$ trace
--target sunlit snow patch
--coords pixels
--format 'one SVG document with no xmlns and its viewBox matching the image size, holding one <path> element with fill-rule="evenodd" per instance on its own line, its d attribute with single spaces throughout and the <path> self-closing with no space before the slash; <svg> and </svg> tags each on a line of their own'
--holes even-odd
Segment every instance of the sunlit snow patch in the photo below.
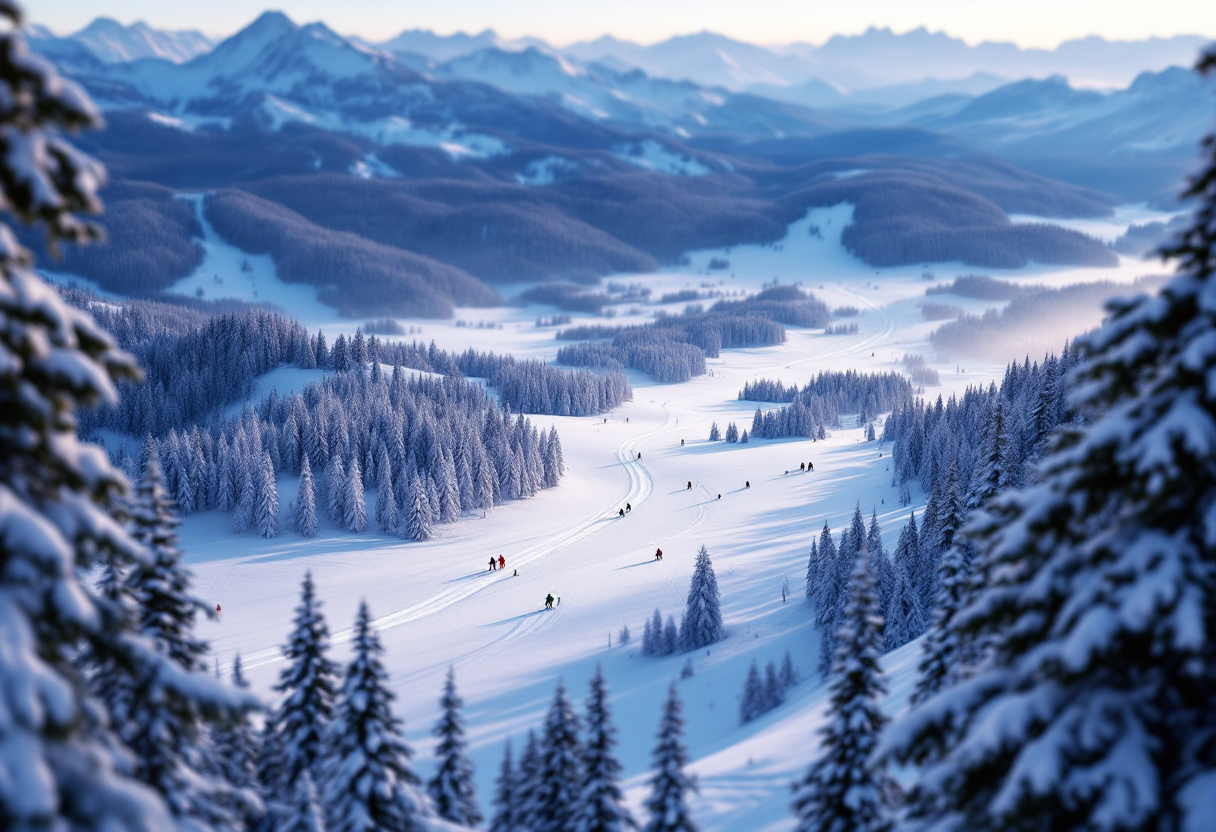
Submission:
<svg viewBox="0 0 1216 832">
<path fill-rule="evenodd" d="M 614 153 L 623 160 L 635 166 L 667 174 L 693 176 L 700 176 L 710 173 L 710 169 L 693 157 L 678 153 L 653 140 L 646 140 L 640 143 L 621 145 L 614 149 Z"/>
<path fill-rule="evenodd" d="M 207 220 L 202 209 L 203 194 L 194 194 L 181 197 L 192 203 L 204 233 L 201 243 L 205 258 L 192 274 L 175 282 L 167 291 L 176 294 L 197 297 L 207 300 L 230 299 L 273 305 L 305 324 L 333 320 L 336 311 L 317 300 L 315 287 L 303 284 L 286 284 L 279 278 L 272 258 L 268 255 L 249 254 L 223 241 Z"/>
<path fill-rule="evenodd" d="M 372 121 L 354 121 L 342 115 L 325 111 L 310 111 L 274 96 L 267 96 L 262 108 L 271 123 L 272 129 L 279 130 L 286 123 L 297 122 L 311 125 L 328 131 L 362 136 L 378 144 L 387 146 L 396 144 L 441 149 L 453 158 L 485 158 L 506 153 L 506 145 L 497 138 L 475 133 L 466 133 L 461 124 L 453 124 L 437 129 L 416 125 L 408 118 L 393 116 Z"/>
<path fill-rule="evenodd" d="M 399 178 L 400 174 L 394 169 L 381 160 L 374 154 L 369 155 L 354 163 L 349 170 L 351 174 L 363 179 L 380 178 Z"/>
<path fill-rule="evenodd" d="M 551 156 L 530 162 L 522 173 L 516 174 L 515 179 L 521 184 L 535 186 L 541 186 L 553 184 L 564 174 L 577 170 L 577 165 L 564 158 Z"/>
</svg>

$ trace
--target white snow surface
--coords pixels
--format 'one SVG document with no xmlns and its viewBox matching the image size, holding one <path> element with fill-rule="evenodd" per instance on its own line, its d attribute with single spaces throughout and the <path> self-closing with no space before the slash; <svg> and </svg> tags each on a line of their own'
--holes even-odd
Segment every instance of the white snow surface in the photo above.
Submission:
<svg viewBox="0 0 1216 832">
<path fill-rule="evenodd" d="M 638 143 L 622 145 L 614 150 L 615 155 L 633 165 L 658 172 L 676 175 L 697 176 L 708 174 L 710 169 L 694 157 L 678 153 L 654 140 L 649 139 Z"/>
<path fill-rule="evenodd" d="M 454 665 L 467 725 L 479 799 L 487 815 L 504 739 L 512 737 L 517 755 L 527 729 L 540 726 L 560 677 L 580 707 L 593 671 L 604 666 L 630 807 L 642 819 L 651 750 L 667 688 L 690 657 L 696 675 L 677 684 L 684 702 L 688 745 L 701 792 L 690 799 L 694 818 L 705 832 L 775 832 L 792 829 L 789 786 L 815 757 L 827 688 L 814 674 L 819 640 L 802 593 L 810 542 L 827 520 L 839 536 L 859 500 L 866 515 L 875 506 L 889 554 L 911 509 L 922 511 L 924 496 L 914 488 L 912 507 L 900 508 L 889 470 L 890 447 L 867 441 L 853 419 L 821 443 L 797 439 L 730 444 L 706 441 L 711 422 L 749 429 L 756 404 L 735 398 L 746 380 L 765 377 L 802 385 L 821 369 L 894 370 L 905 352 L 933 356 L 919 309 L 927 285 L 921 265 L 877 271 L 854 259 L 839 243 L 853 209 L 844 204 L 809 212 L 779 244 L 693 252 L 688 267 L 613 279 L 648 286 L 654 297 L 683 288 L 755 292 L 771 281 L 798 282 L 832 307 L 859 306 L 858 333 L 839 337 L 793 327 L 781 346 L 729 351 L 707 363 L 713 374 L 665 386 L 630 372 L 635 398 L 604 417 L 530 416 L 538 428 L 558 427 L 568 471 L 559 487 L 438 529 L 434 540 L 412 544 L 374 532 L 348 535 L 322 517 L 318 536 L 310 541 L 286 530 L 274 540 L 232 533 L 230 516 L 211 511 L 186 518 L 180 533 L 199 597 L 223 607 L 222 618 L 199 626 L 225 666 L 238 651 L 255 690 L 267 697 L 283 666 L 281 652 L 305 570 L 312 570 L 335 643 L 333 658 L 346 662 L 356 608 L 366 598 L 386 649 L 385 661 L 420 772 L 429 778 L 444 675 Z M 272 301 L 330 340 L 360 325 L 317 303 L 310 287 L 282 285 L 269 261 L 226 247 L 205 224 L 207 260 L 175 289 Z M 728 639 L 692 656 L 644 657 L 639 653 L 643 623 L 656 607 L 680 618 L 696 551 L 707 545 L 719 583 Z M 421 331 L 405 338 L 551 360 L 558 347 L 551 327 L 537 328 L 535 308 L 459 309 L 455 318 L 503 325 L 458 328 L 453 321 L 402 321 Z M 779 662 L 788 649 L 801 676 L 784 705 L 741 728 L 738 724 L 739 697 L 750 662 Z M 1129 282 L 1145 272 L 1143 264 L 1126 259 L 1115 269 L 1032 267 L 993 274 L 1020 282 L 1056 285 L 1103 279 Z M 938 365 L 944 396 L 1002 377 L 1004 366 L 953 358 L 949 366 Z M 921 649 L 917 641 L 887 656 L 890 712 L 904 709 Z M 294 390 L 320 373 L 280 369 L 260 380 L 253 402 L 269 389 Z M 938 283 L 976 270 L 961 263 L 933 265 Z M 621 308 L 614 323 L 649 321 L 654 307 Z M 283 476 L 278 491 L 284 517 L 299 483 Z M 508 570 L 487 573 L 487 560 L 502 553 Z M 712 257 L 731 261 L 725 271 L 706 271 Z M 556 611 L 542 610 L 548 592 L 562 599 Z M 634 641 L 622 647 L 617 633 L 628 624 Z M 787 579 L 794 595 L 782 604 L 782 581 Z M 815 462 L 814 474 L 797 472 L 804 461 Z M 376 495 L 370 490 L 366 510 L 374 517 Z M 627 501 L 633 509 L 624 519 L 615 516 Z"/>
</svg>

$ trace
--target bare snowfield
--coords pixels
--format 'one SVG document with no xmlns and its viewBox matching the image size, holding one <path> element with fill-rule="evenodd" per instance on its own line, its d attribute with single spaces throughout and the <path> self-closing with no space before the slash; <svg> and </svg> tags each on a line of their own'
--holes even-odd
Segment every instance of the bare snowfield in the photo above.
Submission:
<svg viewBox="0 0 1216 832">
<path fill-rule="evenodd" d="M 580 702 L 597 663 L 608 678 L 630 803 L 641 819 L 649 759 L 664 693 L 689 658 L 695 675 L 677 683 L 684 701 L 688 744 L 701 791 L 692 801 L 694 817 L 705 832 L 790 830 L 789 786 L 815 756 L 826 688 L 816 674 L 818 638 L 803 591 L 810 542 L 827 520 L 838 537 L 858 502 L 867 518 L 876 509 L 889 553 L 911 509 L 920 510 L 924 497 L 914 490 L 912 507 L 901 509 L 888 467 L 890 450 L 847 425 L 822 442 L 792 439 L 734 444 L 707 442 L 711 422 L 749 429 L 756 404 L 736 400 L 744 381 L 764 377 L 802 384 L 820 370 L 891 371 L 906 352 L 933 356 L 925 338 L 937 324 L 921 321 L 919 305 L 927 285 L 922 266 L 876 271 L 851 257 L 838 243 L 851 207 L 814 210 L 779 244 L 694 253 L 685 269 L 613 278 L 650 287 L 653 297 L 687 287 L 754 291 L 773 281 L 800 283 L 831 306 L 857 305 L 859 332 L 841 337 L 790 327 L 788 343 L 775 347 L 728 351 L 708 362 L 713 374 L 666 386 L 631 372 L 634 399 L 601 418 L 529 417 L 540 426 L 557 425 L 569 471 L 559 487 L 439 529 L 435 540 L 412 544 L 371 531 L 355 537 L 322 521 L 319 537 L 307 541 L 289 530 L 272 540 L 232 534 L 229 516 L 211 512 L 186 519 L 181 538 L 201 599 L 224 606 L 221 619 L 200 626 L 225 666 L 239 650 L 255 689 L 267 696 L 283 665 L 280 656 L 304 572 L 311 569 L 342 661 L 359 600 L 368 600 L 383 640 L 398 705 L 424 777 L 431 775 L 432 737 L 444 673 L 453 664 L 461 693 L 483 809 L 487 811 L 504 739 L 511 738 L 517 755 L 529 728 L 540 728 L 559 678 Z M 652 659 L 639 653 L 643 624 L 656 607 L 679 620 L 696 550 L 707 545 L 718 577 L 729 638 L 705 652 Z M 207 261 L 179 290 L 253 292 L 332 338 L 357 326 L 310 299 L 311 288 L 279 283 L 269 259 L 233 255 L 207 228 Z M 495 323 L 495 328 L 458 327 L 452 322 L 408 321 L 441 347 L 554 358 L 554 329 L 535 327 L 536 308 L 459 310 L 457 318 Z M 779 662 L 788 649 L 801 676 L 784 706 L 740 728 L 739 698 L 751 660 Z M 1161 266 L 1126 260 L 1113 270 L 1034 267 L 994 276 L 1051 286 L 1098 279 L 1128 282 Z M 949 394 L 1000 378 L 1004 366 L 954 360 L 927 395 Z M 891 711 L 904 707 L 918 659 L 919 642 L 887 656 Z M 258 388 L 299 389 L 304 371 L 283 371 Z M 930 267 L 937 282 L 977 270 L 959 263 Z M 652 305 L 613 319 L 617 323 L 650 320 Z M 296 481 L 279 480 L 280 505 L 295 499 Z M 487 572 L 489 557 L 505 555 L 507 571 Z M 541 609 L 549 591 L 562 599 L 556 611 Z M 713 257 L 729 259 L 729 269 L 706 272 Z M 634 640 L 621 645 L 618 632 L 627 624 Z M 787 580 L 793 595 L 783 604 L 782 583 Z M 368 515 L 374 516 L 374 492 L 368 492 Z M 814 473 L 797 471 L 808 460 Z"/>
</svg>

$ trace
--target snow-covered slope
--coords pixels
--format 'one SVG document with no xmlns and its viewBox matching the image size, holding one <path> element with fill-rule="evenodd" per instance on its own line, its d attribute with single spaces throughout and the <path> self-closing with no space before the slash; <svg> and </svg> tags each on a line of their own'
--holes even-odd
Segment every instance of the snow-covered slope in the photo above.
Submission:
<svg viewBox="0 0 1216 832">
<path fill-rule="evenodd" d="M 811 211 L 777 244 L 694 252 L 685 268 L 618 278 L 651 288 L 652 296 L 687 288 L 754 291 L 775 279 L 801 283 L 832 307 L 858 306 L 858 332 L 840 337 L 791 327 L 786 345 L 726 352 L 710 362 L 711 374 L 677 385 L 660 385 L 633 373 L 634 399 L 605 418 L 531 417 L 540 427 L 557 426 L 570 472 L 560 487 L 442 528 L 434 541 L 410 544 L 372 532 L 351 536 L 323 520 L 318 538 L 233 536 L 229 517 L 211 512 L 186 518 L 182 539 L 204 600 L 223 604 L 224 619 L 201 626 L 224 663 L 238 650 L 257 690 L 266 693 L 281 667 L 279 655 L 303 572 L 313 571 L 341 659 L 345 657 L 357 604 L 366 598 L 382 633 L 391 680 L 424 775 L 432 769 L 430 731 L 447 667 L 454 666 L 466 714 L 482 807 L 487 807 L 504 739 L 513 738 L 517 755 L 526 730 L 540 725 L 559 677 L 580 701 L 597 664 L 608 679 L 631 806 L 640 815 L 653 739 L 665 691 L 689 658 L 695 675 L 681 681 L 693 770 L 701 785 L 692 812 L 704 832 L 778 832 L 792 829 L 788 787 L 815 755 L 826 689 L 814 675 L 818 645 L 810 609 L 801 596 L 810 540 L 827 520 L 838 535 L 857 503 L 876 510 L 889 551 L 910 511 L 920 511 L 924 496 L 913 490 L 913 504 L 903 509 L 891 484 L 889 448 L 869 441 L 849 423 L 826 440 L 753 441 L 745 445 L 705 441 L 711 423 L 749 425 L 756 403 L 736 399 L 744 382 L 761 377 L 801 384 L 824 369 L 895 370 L 905 353 L 929 353 L 919 306 L 927 283 L 919 266 L 875 272 L 849 255 L 839 243 L 853 209 L 842 205 Z M 642 657 L 637 646 L 643 623 L 656 607 L 679 618 L 696 549 L 708 546 L 721 588 L 728 639 L 696 656 Z M 557 349 L 552 329 L 534 327 L 535 308 L 502 308 L 457 314 L 501 326 L 471 327 L 420 320 L 410 336 L 451 350 L 469 347 L 551 360 Z M 788 649 L 803 678 L 784 705 L 742 728 L 738 723 L 739 694 L 750 662 L 779 661 Z M 1005 275 L 1020 282 L 1057 285 L 1093 279 L 1134 280 L 1143 265 L 1128 260 L 1118 269 L 1025 269 Z M 1001 377 L 1004 366 L 955 358 L 949 365 L 938 364 L 944 397 Z M 886 656 L 892 713 L 904 707 L 914 680 L 918 643 Z M 303 319 L 332 339 L 359 323 L 328 317 Z M 302 379 L 291 373 L 265 378 L 257 393 L 297 387 Z M 642 306 L 613 322 L 650 321 L 654 307 Z M 942 282 L 972 269 L 949 263 L 934 272 Z M 296 481 L 279 480 L 281 506 L 295 498 Z M 486 560 L 502 553 L 508 570 L 487 573 Z M 705 273 L 714 258 L 730 259 L 729 270 Z M 541 609 L 549 591 L 562 598 L 556 611 Z M 618 634 L 627 624 L 635 640 L 622 646 Z M 815 473 L 799 473 L 799 462 L 814 461 Z M 782 603 L 782 581 L 788 581 L 794 596 Z M 615 513 L 628 501 L 633 510 L 622 520 Z"/>
</svg>

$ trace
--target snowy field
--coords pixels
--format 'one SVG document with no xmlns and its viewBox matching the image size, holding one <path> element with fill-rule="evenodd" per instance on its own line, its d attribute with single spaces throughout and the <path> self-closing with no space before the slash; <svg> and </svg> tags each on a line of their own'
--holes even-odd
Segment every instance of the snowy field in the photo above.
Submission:
<svg viewBox="0 0 1216 832">
<path fill-rule="evenodd" d="M 677 385 L 660 385 L 631 372 L 634 398 L 604 418 L 531 417 L 540 427 L 557 426 L 569 470 L 560 487 L 439 529 L 435 540 L 413 544 L 371 532 L 356 537 L 321 522 L 321 534 L 308 541 L 289 531 L 272 540 L 231 533 L 231 518 L 215 511 L 189 517 L 181 539 L 201 599 L 224 606 L 222 618 L 199 628 L 226 666 L 239 650 L 255 689 L 267 695 L 283 666 L 279 656 L 305 570 L 313 574 L 342 661 L 358 603 L 366 598 L 380 629 L 398 705 L 424 777 L 431 775 L 432 736 L 444 674 L 453 664 L 465 712 L 482 809 L 487 811 L 504 739 L 511 738 L 517 756 L 528 728 L 539 728 L 559 678 L 580 704 L 595 666 L 602 665 L 610 688 L 630 804 L 638 817 L 663 696 L 688 657 L 646 658 L 639 653 L 643 624 L 656 608 L 679 619 L 697 548 L 708 546 L 721 590 L 728 640 L 691 657 L 695 675 L 678 683 L 684 701 L 688 744 L 701 792 L 691 800 L 694 816 L 704 832 L 790 830 L 789 786 L 815 755 L 826 688 L 815 675 L 818 641 L 803 591 L 810 542 L 827 520 L 838 538 L 858 502 L 867 518 L 876 509 L 889 553 L 909 512 L 924 503 L 915 489 L 910 509 L 900 508 L 888 468 L 890 451 L 848 424 L 823 441 L 707 442 L 711 422 L 749 429 L 756 404 L 736 400 L 744 382 L 763 377 L 801 385 L 820 370 L 892 371 L 906 352 L 933 357 L 919 309 L 927 285 L 921 266 L 875 271 L 851 257 L 838 243 L 852 210 L 844 205 L 810 212 L 780 244 L 696 252 L 685 269 L 613 278 L 651 288 L 652 298 L 684 288 L 753 292 L 770 282 L 799 283 L 832 307 L 858 306 L 858 333 L 839 337 L 793 327 L 781 346 L 729 351 L 708 362 L 711 374 Z M 206 260 L 176 291 L 272 302 L 330 339 L 357 326 L 316 302 L 310 288 L 281 284 L 269 259 L 251 257 L 223 244 L 206 224 Z M 459 309 L 456 318 L 495 327 L 458 327 L 451 321 L 401 321 L 445 349 L 474 348 L 552 360 L 557 351 L 553 328 L 536 328 L 535 317 L 553 309 Z M 788 649 L 802 678 L 783 706 L 740 728 L 739 698 L 750 662 L 778 662 Z M 1021 282 L 1057 285 L 1096 280 L 1129 282 L 1162 266 L 1125 260 L 1115 269 L 1031 267 L 992 275 Z M 928 395 L 947 395 L 1000 378 L 1004 366 L 955 358 Z M 891 711 L 902 709 L 914 680 L 918 642 L 887 656 Z M 256 394 L 297 389 L 318 371 L 282 370 L 263 379 Z M 978 270 L 959 263 L 930 267 L 936 283 Z M 642 305 L 613 323 L 649 321 L 656 306 Z M 278 483 L 281 505 L 295 498 L 296 482 L 285 478 Z M 1125 224 L 1157 218 L 1137 209 L 1120 215 Z M 488 558 L 505 555 L 507 571 L 487 572 Z M 541 609 L 549 592 L 562 599 L 554 612 Z M 706 271 L 711 258 L 729 259 L 729 269 Z M 635 640 L 622 646 L 617 633 L 627 624 Z M 624 519 L 616 514 L 628 501 L 633 509 Z M 374 516 L 374 492 L 368 492 L 368 514 Z M 783 604 L 782 581 L 793 593 Z M 797 471 L 810 460 L 814 473 Z"/>
</svg>

